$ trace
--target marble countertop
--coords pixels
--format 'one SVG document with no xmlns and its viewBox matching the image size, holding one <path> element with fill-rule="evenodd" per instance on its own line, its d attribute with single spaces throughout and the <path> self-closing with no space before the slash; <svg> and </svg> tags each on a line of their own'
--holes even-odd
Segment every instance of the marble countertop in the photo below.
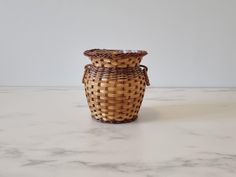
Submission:
<svg viewBox="0 0 236 177">
<path fill-rule="evenodd" d="M 138 120 L 134 122 L 125 124 L 104 124 L 91 119 L 83 89 L 72 87 L 68 88 L 56 87 L 0 87 L 0 177 L 70 177 L 74 176 L 93 177 L 171 177 L 236 177 L 236 89 L 228 89 L 224 88 L 213 89 L 148 88 L 146 92 Z"/>
</svg>

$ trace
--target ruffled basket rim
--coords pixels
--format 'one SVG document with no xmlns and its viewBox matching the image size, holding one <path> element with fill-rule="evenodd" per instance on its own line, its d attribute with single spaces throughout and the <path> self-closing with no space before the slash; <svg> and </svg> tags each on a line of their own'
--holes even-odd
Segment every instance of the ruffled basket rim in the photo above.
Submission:
<svg viewBox="0 0 236 177">
<path fill-rule="evenodd" d="M 84 55 L 92 58 L 110 58 L 110 59 L 119 57 L 119 58 L 136 57 L 142 57 L 148 54 L 147 51 L 143 50 L 127 50 L 111 49 L 89 49 L 91 50 L 86 50 L 84 53 Z"/>
</svg>

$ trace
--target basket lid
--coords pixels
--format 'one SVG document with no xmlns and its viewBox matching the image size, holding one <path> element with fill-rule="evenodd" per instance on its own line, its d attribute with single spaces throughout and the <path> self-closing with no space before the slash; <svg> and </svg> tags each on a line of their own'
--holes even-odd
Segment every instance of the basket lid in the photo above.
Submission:
<svg viewBox="0 0 236 177">
<path fill-rule="evenodd" d="M 137 57 L 142 57 L 148 54 L 147 53 L 147 52 L 143 50 L 123 50 L 107 49 L 89 49 L 91 50 L 86 50 L 84 53 L 84 55 L 92 58 L 107 58 L 111 59 L 116 58 L 120 58 Z"/>
</svg>

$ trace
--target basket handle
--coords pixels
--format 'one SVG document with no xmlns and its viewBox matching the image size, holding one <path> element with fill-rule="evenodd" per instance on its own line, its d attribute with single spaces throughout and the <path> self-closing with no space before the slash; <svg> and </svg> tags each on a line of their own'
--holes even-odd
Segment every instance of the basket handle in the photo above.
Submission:
<svg viewBox="0 0 236 177">
<path fill-rule="evenodd" d="M 147 72 L 148 70 L 147 66 L 143 65 L 140 65 L 141 68 L 143 72 L 145 79 L 146 85 L 149 86 L 150 86 L 149 78 Z"/>
<path fill-rule="evenodd" d="M 86 66 L 85 64 L 83 77 L 82 80 L 83 85 L 85 83 L 84 79 L 85 81 L 85 76 L 86 74 L 89 70 L 92 65 L 93 64 L 87 64 Z"/>
</svg>

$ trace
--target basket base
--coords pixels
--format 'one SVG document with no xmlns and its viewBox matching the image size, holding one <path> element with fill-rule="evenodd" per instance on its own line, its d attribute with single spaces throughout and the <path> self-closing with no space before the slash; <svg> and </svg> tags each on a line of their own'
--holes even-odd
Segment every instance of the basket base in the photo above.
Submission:
<svg viewBox="0 0 236 177">
<path fill-rule="evenodd" d="M 139 117 L 137 115 L 131 118 L 122 120 L 123 121 L 118 121 L 114 119 L 115 120 L 106 120 L 102 118 L 95 118 L 94 116 L 90 116 L 97 121 L 104 123 L 118 124 L 125 123 L 129 123 L 134 121 Z"/>
</svg>

